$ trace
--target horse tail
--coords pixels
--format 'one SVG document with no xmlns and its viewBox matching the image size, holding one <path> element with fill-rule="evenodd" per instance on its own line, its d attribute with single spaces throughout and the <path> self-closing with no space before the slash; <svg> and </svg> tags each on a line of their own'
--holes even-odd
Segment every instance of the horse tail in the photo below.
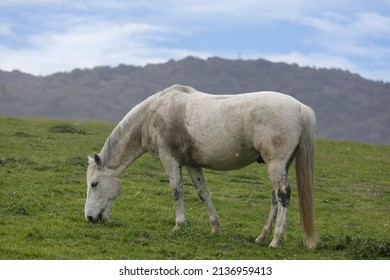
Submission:
<svg viewBox="0 0 390 280">
<path fill-rule="evenodd" d="M 298 192 L 299 200 L 300 216 L 301 222 L 305 237 L 305 245 L 310 248 L 315 248 L 317 242 L 314 227 L 314 217 L 313 213 L 314 195 L 314 168 L 315 146 L 315 141 L 316 119 L 314 112 L 311 108 L 305 105 L 301 105 L 301 115 L 302 133 L 296 156 L 296 173 Z"/>
</svg>

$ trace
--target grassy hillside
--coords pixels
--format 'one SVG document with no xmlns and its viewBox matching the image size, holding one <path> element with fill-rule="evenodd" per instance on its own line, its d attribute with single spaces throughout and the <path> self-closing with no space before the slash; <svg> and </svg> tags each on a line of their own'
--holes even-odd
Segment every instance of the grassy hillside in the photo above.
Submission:
<svg viewBox="0 0 390 280">
<path fill-rule="evenodd" d="M 86 187 L 85 183 L 86 155 L 99 151 L 114 125 L 107 123 L 74 123 L 57 120 L 0 118 L 0 259 L 390 259 L 390 146 L 319 140 L 317 151 L 315 200 L 316 226 L 320 241 L 317 249 L 310 250 L 303 247 L 299 218 L 294 172 L 290 175 L 293 191 L 288 221 L 287 240 L 280 249 L 273 249 L 255 244 L 254 241 L 265 221 L 269 210 L 271 188 L 264 165 L 254 164 L 242 170 L 229 172 L 205 171 L 214 203 L 222 221 L 222 234 L 215 236 L 210 234 L 207 214 L 190 183 L 189 177 L 185 176 L 185 200 L 189 227 L 177 233 L 171 232 L 175 222 L 175 217 L 169 185 L 160 163 L 146 154 L 129 168 L 122 180 L 123 190 L 112 210 L 109 222 L 104 225 L 91 225 L 84 220 L 83 213 Z"/>
</svg>

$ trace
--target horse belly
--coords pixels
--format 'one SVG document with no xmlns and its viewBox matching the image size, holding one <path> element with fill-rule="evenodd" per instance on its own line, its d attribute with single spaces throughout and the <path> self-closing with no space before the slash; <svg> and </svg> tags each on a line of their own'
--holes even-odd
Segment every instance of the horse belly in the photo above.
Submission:
<svg viewBox="0 0 390 280">
<path fill-rule="evenodd" d="M 257 160 L 261 156 L 259 152 L 252 147 L 241 146 L 236 143 L 232 143 L 228 141 L 224 141 L 221 137 L 221 139 L 214 139 L 214 141 L 208 141 L 207 144 L 200 142 L 195 142 L 198 144 L 196 152 L 193 155 L 193 159 L 196 165 L 210 169 L 219 170 L 233 170 L 237 169 L 242 168 L 252 163 Z"/>
<path fill-rule="evenodd" d="M 195 163 L 200 166 L 211 169 L 220 170 L 235 170 L 246 166 L 254 162 L 260 157 L 260 153 L 253 147 L 253 134 L 252 129 L 245 127 L 245 117 L 239 112 L 233 110 L 227 111 L 223 110 L 215 104 L 214 106 L 209 105 L 209 110 L 200 110 L 201 106 L 197 106 L 188 112 L 191 116 L 187 116 L 186 128 L 193 141 L 195 148 L 192 157 Z"/>
<path fill-rule="evenodd" d="M 242 168 L 256 161 L 260 156 L 260 155 L 257 151 L 253 150 L 254 151 L 245 151 L 241 153 L 226 154 L 222 157 L 217 155 L 215 156 L 211 155 L 207 157 L 204 157 L 200 160 L 199 165 L 205 168 L 217 170 L 234 170 Z"/>
</svg>

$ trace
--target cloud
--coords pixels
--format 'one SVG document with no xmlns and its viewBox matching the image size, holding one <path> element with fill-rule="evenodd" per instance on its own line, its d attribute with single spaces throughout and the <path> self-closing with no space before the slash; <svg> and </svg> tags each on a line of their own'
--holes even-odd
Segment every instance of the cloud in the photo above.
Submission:
<svg viewBox="0 0 390 280">
<path fill-rule="evenodd" d="M 390 34 L 390 16 L 384 16 L 378 13 L 368 12 L 355 13 L 348 16 L 340 13 L 328 12 L 321 15 L 313 16 L 308 15 L 302 18 L 301 23 L 317 30 L 326 36 L 333 36 L 346 39 L 361 39 L 366 37 L 371 38 L 380 38 L 378 37 L 388 38 Z"/>
<path fill-rule="evenodd" d="M 356 20 L 351 27 L 355 30 L 359 30 L 359 35 L 363 35 L 369 37 L 390 37 L 390 16 L 384 16 L 380 14 L 370 12 L 372 13 L 359 13 L 356 18 Z"/>
<path fill-rule="evenodd" d="M 76 68 L 92 68 L 98 65 L 109 65 L 114 66 L 123 63 L 137 65 L 144 65 L 148 63 L 166 62 L 164 61 L 174 58 L 180 58 L 194 53 L 193 51 L 182 49 L 156 47 L 154 42 L 162 40 L 163 35 L 170 32 L 165 30 L 163 26 L 140 23 L 87 22 L 64 32 L 46 32 L 27 36 L 27 47 L 20 49 L 16 49 L 0 46 L 0 53 L 1 69 L 6 70 L 21 69 L 26 72 L 41 75 L 45 75 L 60 71 L 70 71 Z M 196 55 L 203 57 L 210 55 L 199 51 Z"/>
<path fill-rule="evenodd" d="M 347 70 L 353 73 L 356 73 L 365 78 L 378 81 L 389 81 L 388 77 L 390 77 L 390 70 L 387 64 L 383 65 L 379 62 L 378 63 L 371 61 L 370 63 L 364 64 L 355 63 L 344 56 L 339 56 L 326 53 L 318 53 L 312 52 L 310 53 L 294 52 L 278 54 L 261 54 L 256 57 L 261 57 L 273 62 L 284 62 L 290 64 L 296 64 L 302 67 L 310 67 L 319 68 L 336 69 Z"/>
<path fill-rule="evenodd" d="M 8 36 L 12 35 L 12 31 L 11 31 L 12 29 L 10 24 L 6 22 L 0 22 L 0 36 Z"/>
<path fill-rule="evenodd" d="M 281 61 L 319 67 L 332 67 L 367 73 L 388 74 L 390 55 L 388 47 L 390 43 L 390 18 L 384 10 L 377 7 L 390 7 L 383 0 L 372 3 L 361 0 L 339 0 L 319 1 L 297 0 L 293 1 L 279 0 L 227 0 L 223 2 L 214 0 L 178 0 L 157 1 L 93 0 L 77 1 L 55 0 L 1 0 L 0 7 L 5 16 L 0 20 L 0 68 L 4 70 L 18 69 L 31 73 L 44 75 L 59 71 L 70 71 L 75 68 L 89 68 L 99 65 L 116 65 L 122 63 L 139 65 L 161 62 L 171 59 L 179 59 L 189 55 L 205 58 L 209 56 L 237 57 L 237 53 L 242 50 L 252 58 L 262 57 L 274 61 Z M 257 49 L 262 46 L 261 41 L 266 41 L 270 49 L 275 45 L 276 50 Z M 239 37 L 236 44 L 229 33 L 233 28 Z M 238 34 L 241 27 L 249 29 L 253 33 Z M 286 30 L 296 33 L 285 38 Z M 233 42 L 234 46 L 220 44 L 219 42 Z M 253 40 L 253 36 L 260 36 L 259 40 Z M 211 34 L 217 38 L 206 38 Z M 208 45 L 201 42 L 213 42 Z"/>
</svg>

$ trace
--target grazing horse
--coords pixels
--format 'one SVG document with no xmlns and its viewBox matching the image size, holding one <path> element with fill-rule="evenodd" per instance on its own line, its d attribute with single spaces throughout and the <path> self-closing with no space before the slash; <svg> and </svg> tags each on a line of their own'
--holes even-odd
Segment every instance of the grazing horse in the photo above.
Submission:
<svg viewBox="0 0 390 280">
<path fill-rule="evenodd" d="M 161 161 L 169 178 L 176 211 L 176 230 L 186 225 L 181 172 L 182 167 L 186 168 L 194 186 L 208 213 L 213 233 L 218 233 L 220 229 L 220 220 L 212 203 L 209 190 L 202 172 L 202 167 L 217 170 L 232 170 L 244 167 L 254 162 L 265 163 L 273 186 L 270 212 L 266 223 L 255 242 L 260 243 L 265 242 L 271 234 L 274 221 L 275 227 L 274 236 L 269 246 L 278 247 L 285 237 L 287 214 L 291 190 L 288 180 L 288 169 L 295 158 L 301 222 L 305 238 L 304 242 L 310 248 L 314 248 L 316 244 L 313 219 L 313 172 L 315 148 L 315 115 L 312 109 L 290 96 L 275 92 L 259 92 L 231 95 L 213 95 L 200 92 L 190 87 L 178 85 L 174 85 L 153 95 L 133 108 L 119 123 L 107 139 L 100 153 L 90 157 L 87 172 L 87 195 L 85 207 L 85 217 L 90 223 L 106 222 L 113 203 L 120 193 L 120 176 L 129 165 L 147 151 Z"/>
</svg>

